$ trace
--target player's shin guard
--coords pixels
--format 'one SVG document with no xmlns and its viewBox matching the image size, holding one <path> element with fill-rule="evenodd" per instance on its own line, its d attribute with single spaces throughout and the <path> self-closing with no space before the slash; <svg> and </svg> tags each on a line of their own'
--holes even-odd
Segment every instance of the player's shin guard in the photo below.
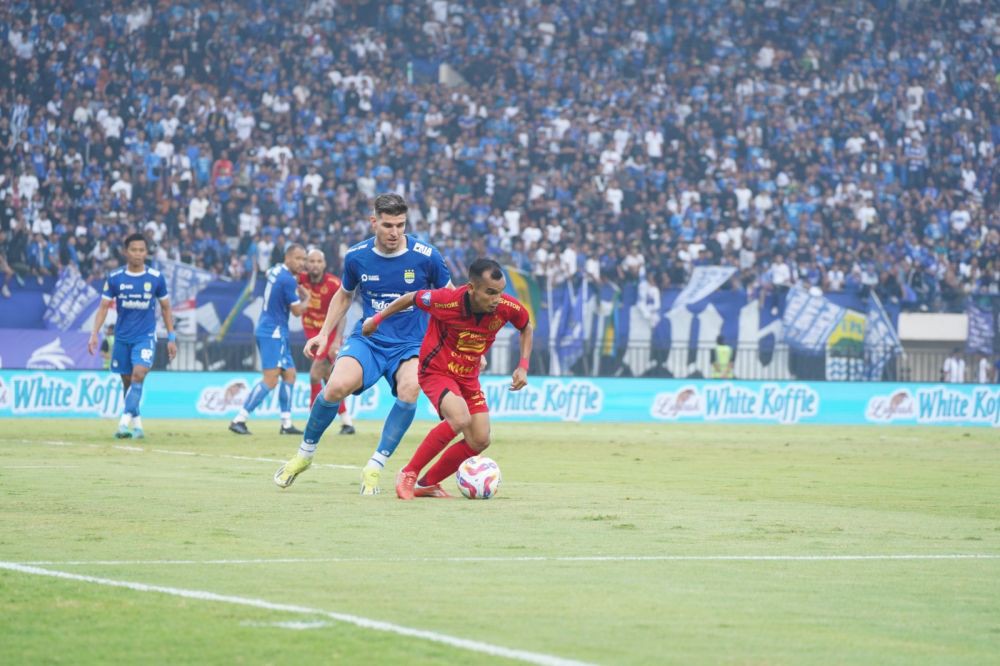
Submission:
<svg viewBox="0 0 1000 666">
<path fill-rule="evenodd" d="M 383 463 L 393 454 L 415 417 L 416 403 L 408 403 L 397 398 L 385 421 L 378 446 L 372 459 L 380 458 Z"/>
<path fill-rule="evenodd" d="M 130 386 L 125 396 L 125 400 L 124 413 L 134 416 L 139 416 L 139 406 L 142 394 L 143 387 L 143 383 L 133 381 Z"/>
<path fill-rule="evenodd" d="M 311 458 L 315 452 L 316 446 L 323 434 L 336 417 L 339 406 L 339 402 L 329 403 L 323 396 L 319 396 L 312 407 L 305 429 L 302 442 L 299 451 L 300 456 Z"/>
<path fill-rule="evenodd" d="M 272 389 L 261 381 L 259 381 L 252 389 L 244 403 L 243 408 L 247 413 L 252 413 L 266 397 Z"/>
<path fill-rule="evenodd" d="M 443 421 L 432 429 L 427 434 L 404 469 L 404 471 L 410 471 L 418 473 L 446 447 L 456 435 L 448 421 Z"/>
<path fill-rule="evenodd" d="M 419 482 L 420 486 L 430 486 L 439 483 L 455 473 L 463 461 L 470 457 L 477 455 L 476 451 L 469 446 L 464 439 L 448 448 L 440 458 Z"/>
</svg>

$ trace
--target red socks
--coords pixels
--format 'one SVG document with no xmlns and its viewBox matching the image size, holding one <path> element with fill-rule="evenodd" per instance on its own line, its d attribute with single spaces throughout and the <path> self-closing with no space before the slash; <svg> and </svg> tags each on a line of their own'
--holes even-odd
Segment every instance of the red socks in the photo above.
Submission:
<svg viewBox="0 0 1000 666">
<path fill-rule="evenodd" d="M 462 463 L 468 458 L 477 455 L 476 451 L 469 446 L 464 439 L 447 448 L 444 453 L 419 482 L 421 486 L 431 486 L 439 483 L 454 474 Z"/>
<path fill-rule="evenodd" d="M 447 421 L 442 421 L 429 432 L 416 450 L 408 464 L 404 467 L 404 471 L 418 473 L 446 447 L 455 436 L 455 432 Z"/>
</svg>

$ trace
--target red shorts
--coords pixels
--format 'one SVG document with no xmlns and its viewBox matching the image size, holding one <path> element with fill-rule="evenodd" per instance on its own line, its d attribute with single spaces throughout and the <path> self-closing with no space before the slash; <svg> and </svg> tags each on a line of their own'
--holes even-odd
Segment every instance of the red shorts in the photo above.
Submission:
<svg viewBox="0 0 1000 666">
<path fill-rule="evenodd" d="M 321 360 L 325 359 L 330 361 L 331 363 L 335 360 L 338 349 L 334 348 L 333 344 L 337 336 L 337 329 L 333 329 L 326 342 L 320 349 L 314 360 Z M 321 332 L 318 330 L 304 330 L 307 340 L 317 336 Z"/>
<path fill-rule="evenodd" d="M 447 391 L 460 396 L 465 400 L 471 414 L 484 413 L 489 411 L 478 377 L 459 378 L 449 374 L 437 373 L 421 373 L 418 378 L 420 386 L 440 415 L 440 403 Z"/>
</svg>

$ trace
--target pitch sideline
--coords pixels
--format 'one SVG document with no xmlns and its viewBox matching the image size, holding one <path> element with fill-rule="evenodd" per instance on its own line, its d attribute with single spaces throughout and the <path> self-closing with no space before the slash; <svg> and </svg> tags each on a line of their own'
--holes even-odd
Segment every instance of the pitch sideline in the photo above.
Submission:
<svg viewBox="0 0 1000 666">
<path fill-rule="evenodd" d="M 473 556 L 390 558 L 368 557 L 220 559 L 192 560 L 188 559 L 132 560 L 80 560 L 7 562 L 21 566 L 86 566 L 226 565 L 297 564 L 345 563 L 354 562 L 381 562 L 398 563 L 409 562 L 496 563 L 521 562 L 759 562 L 902 561 L 967 560 L 1000 560 L 1000 553 L 945 553 L 941 554 L 909 554 L 753 555 L 592 555 L 570 556 Z"/>
<path fill-rule="evenodd" d="M 207 591 L 168 587 L 82 575 L 22 565 L 12 562 L 0 561 L 0 568 L 26 574 L 44 576 L 127 589 L 140 592 L 152 592 L 196 600 L 226 603 L 282 612 L 324 617 L 365 629 L 380 631 L 442 644 L 487 655 L 511 659 L 541 666 L 593 666 L 587 663 L 544 654 L 508 648 L 478 641 L 456 637 L 432 631 L 413 628 L 354 615 L 301 606 L 275 603 L 260 599 L 219 594 Z"/>
</svg>

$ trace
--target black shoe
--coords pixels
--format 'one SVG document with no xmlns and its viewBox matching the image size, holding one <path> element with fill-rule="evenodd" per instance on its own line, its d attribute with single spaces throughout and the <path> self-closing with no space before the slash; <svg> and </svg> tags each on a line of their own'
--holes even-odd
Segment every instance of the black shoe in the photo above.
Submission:
<svg viewBox="0 0 1000 666">
<path fill-rule="evenodd" d="M 339 432 L 340 435 L 352 435 L 356 433 L 355 427 L 348 425 L 342 425 L 342 426 Z"/>
<path fill-rule="evenodd" d="M 280 434 L 285 435 L 301 435 L 305 433 L 297 428 L 293 425 L 286 428 L 286 427 L 282 426 L 280 430 Z"/>
<path fill-rule="evenodd" d="M 229 424 L 228 428 L 231 432 L 242 435 L 249 435 L 251 434 L 247 427 L 245 422 L 238 422 L 234 421 Z"/>
</svg>

